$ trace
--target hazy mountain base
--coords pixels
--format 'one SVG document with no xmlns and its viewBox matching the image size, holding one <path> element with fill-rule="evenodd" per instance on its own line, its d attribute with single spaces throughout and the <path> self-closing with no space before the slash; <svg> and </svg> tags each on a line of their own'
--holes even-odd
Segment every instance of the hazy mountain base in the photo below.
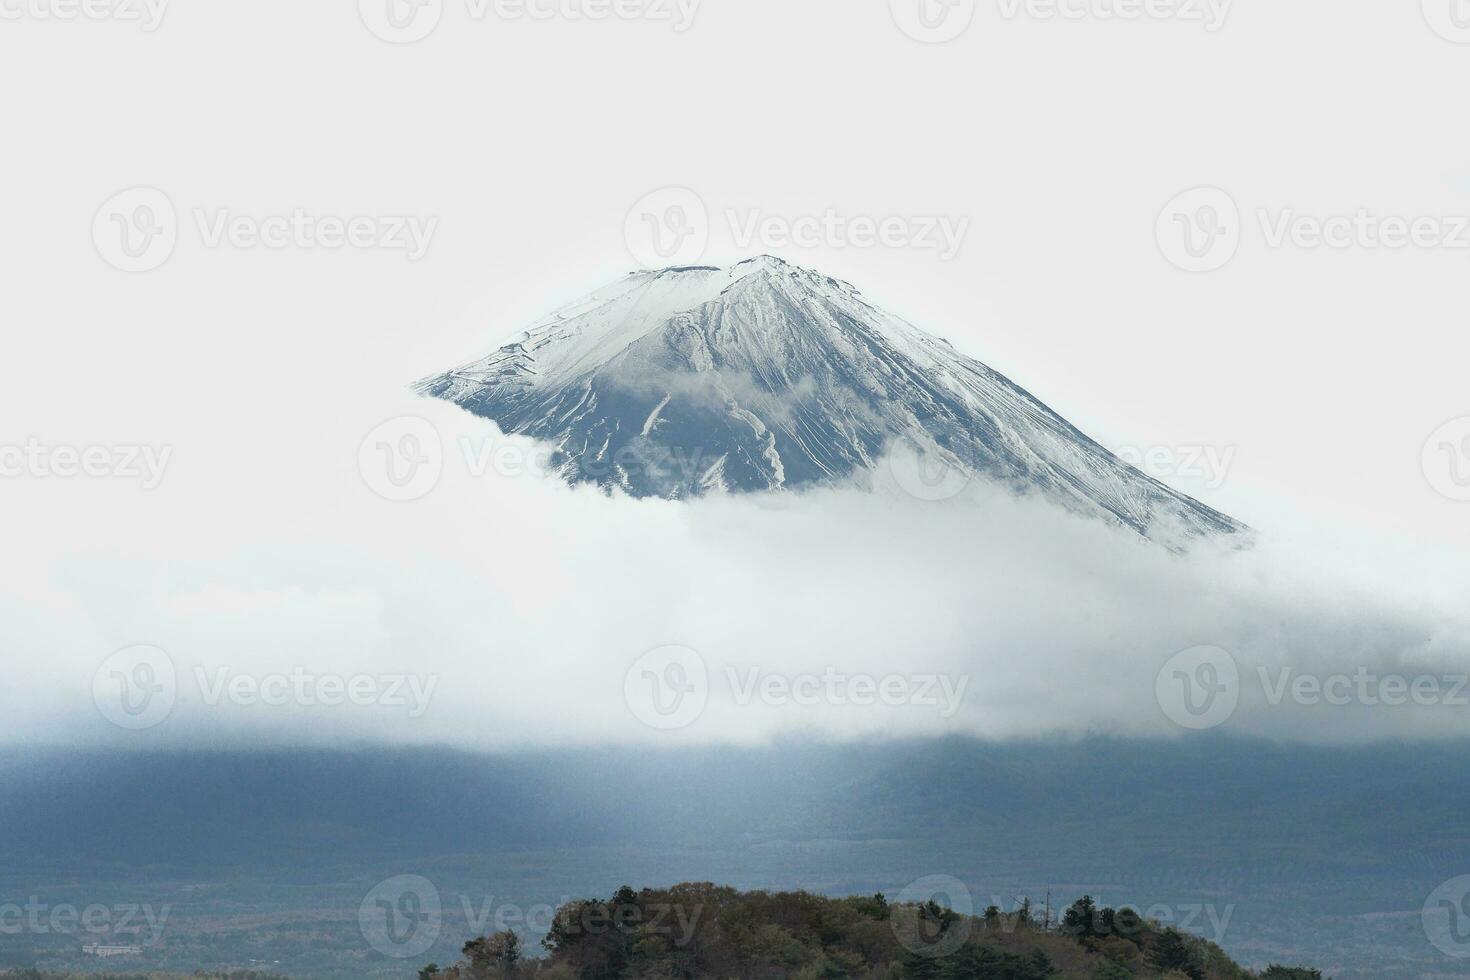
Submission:
<svg viewBox="0 0 1470 980">
<path fill-rule="evenodd" d="M 487 931 L 481 910 L 546 908 L 529 931 L 544 933 L 551 909 L 578 895 L 609 894 L 623 882 L 725 881 L 739 888 L 805 889 L 830 896 L 894 893 L 921 876 L 945 873 L 966 882 L 978 907 L 1087 892 L 1114 906 L 1129 904 L 1216 941 L 1243 965 L 1310 962 L 1340 980 L 1470 977 L 1470 961 L 1450 958 L 1428 944 L 1419 911 L 1438 884 L 1470 870 L 1470 781 L 1454 778 L 1465 758 L 1464 742 L 1317 748 L 1212 737 L 1172 741 L 1097 739 L 1043 743 L 986 743 L 959 738 L 895 743 L 787 744 L 767 749 L 584 749 L 487 756 L 428 750 L 157 753 L 26 751 L 0 753 L 0 901 L 169 907 L 162 943 L 123 963 L 82 956 L 82 937 L 52 934 L 0 936 L 0 968 L 190 970 L 250 967 L 300 977 L 405 977 L 408 964 L 373 951 L 359 929 L 359 907 L 374 885 L 397 874 L 424 875 L 436 884 L 444 907 L 440 940 L 414 963 L 454 961 L 464 942 Z"/>
<path fill-rule="evenodd" d="M 72 973 L 24 969 L 20 970 L 0 970 L 0 980 L 292 980 L 281 976 L 248 971 L 199 972 L 188 974 L 166 973 L 115 973 L 111 972 L 97 973 Z"/>
</svg>

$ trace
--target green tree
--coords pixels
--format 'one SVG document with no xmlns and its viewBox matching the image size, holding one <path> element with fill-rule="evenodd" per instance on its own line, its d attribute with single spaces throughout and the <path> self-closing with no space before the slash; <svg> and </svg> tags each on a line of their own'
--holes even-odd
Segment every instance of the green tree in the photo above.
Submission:
<svg viewBox="0 0 1470 980">
<path fill-rule="evenodd" d="M 960 919 L 960 915 L 952 910 L 941 906 L 935 901 L 931 899 L 919 908 L 918 916 L 920 920 L 929 924 L 936 932 L 938 936 L 942 936 L 954 922 Z"/>
<path fill-rule="evenodd" d="M 1104 961 L 1094 968 L 1092 975 L 1092 980 L 1133 980 L 1133 974 L 1122 966 L 1111 961 Z"/>
<path fill-rule="evenodd" d="M 1126 907 L 1119 909 L 1105 908 L 1100 911 L 1101 931 L 1106 935 L 1116 935 L 1137 945 L 1141 945 L 1144 928 L 1143 917 L 1134 909 Z"/>
<path fill-rule="evenodd" d="M 1193 980 L 1204 980 L 1204 973 L 1193 950 L 1191 950 L 1180 933 L 1171 928 L 1158 935 L 1149 954 L 1149 963 L 1163 973 L 1178 971 Z"/>
<path fill-rule="evenodd" d="M 878 893 L 869 898 L 859 897 L 850 900 L 852 906 L 864 915 L 877 920 L 884 921 L 889 919 L 891 911 L 888 901 L 882 893 Z"/>
<path fill-rule="evenodd" d="M 1083 942 L 1098 938 L 1102 933 L 1103 923 L 1100 918 L 1094 901 L 1090 895 L 1084 895 L 1065 910 L 1062 920 L 1062 928 L 1064 932 Z"/>
<path fill-rule="evenodd" d="M 922 976 L 938 976 L 940 980 L 1050 980 L 1055 974 L 1050 961 L 1042 951 L 1036 948 L 1028 957 L 1007 953 L 974 943 L 967 943 L 953 954 L 938 961 L 940 968 L 937 974 L 931 973 Z M 905 971 L 904 978 L 908 980 L 915 975 Z"/>
<path fill-rule="evenodd" d="M 486 937 L 481 937 L 466 943 L 462 950 L 469 963 L 472 976 L 485 977 L 495 975 L 505 977 L 514 975 L 516 968 L 522 957 L 519 937 L 513 931 L 505 930 Z"/>
</svg>

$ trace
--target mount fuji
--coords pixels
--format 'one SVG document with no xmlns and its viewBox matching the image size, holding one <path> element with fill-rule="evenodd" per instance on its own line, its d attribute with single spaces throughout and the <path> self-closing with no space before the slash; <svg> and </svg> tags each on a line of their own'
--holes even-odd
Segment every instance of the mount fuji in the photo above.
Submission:
<svg viewBox="0 0 1470 980">
<path fill-rule="evenodd" d="M 685 498 L 707 493 L 796 490 L 868 478 L 897 452 L 915 460 L 926 485 L 953 478 L 990 480 L 1021 494 L 1040 494 L 1071 509 L 1127 526 L 1150 538 L 1241 533 L 1245 525 L 1143 474 L 1092 440 L 1019 386 L 939 339 L 872 305 L 851 285 L 763 255 L 726 268 L 699 266 L 635 272 L 540 321 L 487 357 L 420 381 L 416 389 L 496 422 L 502 431 L 544 441 L 561 478 L 639 497 Z"/>
</svg>

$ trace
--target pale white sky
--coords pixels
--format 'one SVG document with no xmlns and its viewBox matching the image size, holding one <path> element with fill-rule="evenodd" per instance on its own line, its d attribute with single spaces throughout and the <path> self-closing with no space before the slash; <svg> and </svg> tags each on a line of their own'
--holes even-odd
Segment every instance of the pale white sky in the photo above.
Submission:
<svg viewBox="0 0 1470 980">
<path fill-rule="evenodd" d="M 132 23 L 40 20 L 29 6 L 0 33 L 0 69 L 14 97 L 1 110 L 11 152 L 3 187 L 6 353 L 0 364 L 5 439 L 131 440 L 174 444 L 176 469 L 216 495 L 270 496 L 366 430 L 351 401 L 487 349 L 518 326 L 631 267 L 623 218 L 642 195 L 669 184 L 697 189 L 716 218 L 710 260 L 744 257 L 725 229 L 725 210 L 772 215 L 951 216 L 973 222 L 957 257 L 943 262 L 932 249 L 834 247 L 769 249 L 857 284 L 877 300 L 1005 371 L 1109 445 L 1201 445 L 1235 452 L 1223 486 L 1181 485 L 1259 525 L 1314 511 L 1358 527 L 1470 543 L 1470 507 L 1437 496 L 1421 474 L 1420 447 L 1441 422 L 1470 413 L 1463 286 L 1470 250 L 1269 249 L 1254 209 L 1315 214 L 1470 214 L 1470 134 L 1458 123 L 1470 49 L 1437 36 L 1415 3 L 1237 4 L 1217 31 L 1184 19 L 1043 19 L 981 1 L 968 31 L 945 45 L 922 44 L 899 31 L 886 3 L 706 0 L 685 32 L 664 21 L 507 19 L 447 0 L 437 30 L 416 44 L 390 45 L 371 34 L 350 4 L 308 5 L 279 0 L 239 8 L 177 3 L 151 33 Z M 298 208 L 320 215 L 416 215 L 440 219 L 426 257 L 410 264 L 401 251 L 206 248 L 194 211 L 262 216 Z M 1234 262 L 1211 274 L 1184 274 L 1164 260 L 1154 238 L 1155 216 L 1174 194 L 1204 184 L 1227 189 L 1244 212 L 1245 236 Z M 100 261 L 88 231 L 95 211 L 114 193 L 137 184 L 164 189 L 181 215 L 178 249 L 160 270 L 127 276 Z"/>
</svg>

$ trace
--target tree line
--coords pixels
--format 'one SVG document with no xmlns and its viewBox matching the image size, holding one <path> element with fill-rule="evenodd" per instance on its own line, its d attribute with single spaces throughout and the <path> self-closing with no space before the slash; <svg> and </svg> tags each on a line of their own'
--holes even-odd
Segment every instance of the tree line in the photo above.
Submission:
<svg viewBox="0 0 1470 980">
<path fill-rule="evenodd" d="M 1009 913 L 993 905 L 976 916 L 960 914 L 933 901 L 920 904 L 891 903 L 884 895 L 832 899 L 803 892 L 744 892 L 707 883 L 688 883 L 665 889 L 620 889 L 611 898 L 575 900 L 558 908 L 539 956 L 530 956 L 517 932 L 503 931 L 466 942 L 460 962 L 444 968 L 432 963 L 419 972 L 420 980 L 1324 980 L 1319 970 L 1274 965 L 1257 974 L 1236 965 L 1216 944 L 1149 920 L 1130 908 L 1101 907 L 1088 895 L 1068 906 L 1057 923 L 1037 922 L 1028 900 Z"/>
</svg>

